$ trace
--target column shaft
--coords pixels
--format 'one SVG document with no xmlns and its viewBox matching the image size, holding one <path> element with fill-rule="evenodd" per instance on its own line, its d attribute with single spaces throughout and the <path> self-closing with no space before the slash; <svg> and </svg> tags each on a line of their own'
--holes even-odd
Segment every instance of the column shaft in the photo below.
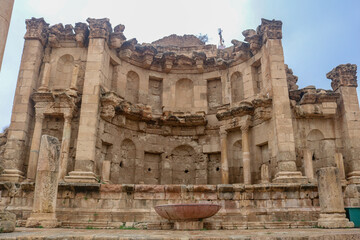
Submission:
<svg viewBox="0 0 360 240">
<path fill-rule="evenodd" d="M 34 131 L 33 134 L 30 151 L 29 161 L 27 173 L 27 177 L 28 181 L 34 181 L 35 179 L 37 166 L 39 153 L 42 130 L 42 127 L 44 116 L 42 113 L 40 114 L 36 114 Z"/>
<path fill-rule="evenodd" d="M 314 173 L 312 159 L 313 152 L 308 149 L 304 149 L 303 153 L 304 165 L 305 173 L 306 177 L 310 179 L 314 179 Z"/>
<path fill-rule="evenodd" d="M 64 179 L 65 176 L 67 172 L 68 162 L 70 145 L 71 135 L 71 122 L 72 116 L 65 116 L 65 117 L 62 140 L 60 154 L 60 171 L 59 178 L 60 180 Z"/>
<path fill-rule="evenodd" d="M 1 72 L 1 67 L 7 38 L 12 12 L 14 1 L 15 0 L 0 0 L 0 6 L 1 4 L 0 13 L 0 70 Z"/>
<path fill-rule="evenodd" d="M 248 131 L 248 127 L 244 127 L 240 130 L 242 130 L 242 146 L 243 164 L 243 168 L 244 184 L 251 184 L 251 169 L 250 164 L 251 166 L 250 151 L 249 146 Z"/>
<path fill-rule="evenodd" d="M 227 133 L 225 132 L 221 133 L 220 134 L 221 154 L 221 174 L 222 184 L 229 184 L 229 169 L 227 153 Z"/>
</svg>

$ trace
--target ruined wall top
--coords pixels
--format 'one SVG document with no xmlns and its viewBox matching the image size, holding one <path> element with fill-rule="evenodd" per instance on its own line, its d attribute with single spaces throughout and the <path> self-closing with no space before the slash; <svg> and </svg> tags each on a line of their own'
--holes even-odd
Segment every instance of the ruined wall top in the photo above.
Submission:
<svg viewBox="0 0 360 240">
<path fill-rule="evenodd" d="M 151 44 L 155 45 L 164 46 L 177 46 L 181 47 L 200 46 L 205 45 L 199 38 L 193 35 L 187 35 L 179 36 L 175 34 L 172 34 L 172 35 L 162 38 L 151 43 Z"/>
</svg>

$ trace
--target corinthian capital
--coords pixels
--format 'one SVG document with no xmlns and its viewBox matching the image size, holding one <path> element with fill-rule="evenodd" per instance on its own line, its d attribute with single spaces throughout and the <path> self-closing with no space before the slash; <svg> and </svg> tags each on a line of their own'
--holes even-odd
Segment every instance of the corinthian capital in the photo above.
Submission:
<svg viewBox="0 0 360 240">
<path fill-rule="evenodd" d="M 89 38 L 103 38 L 107 40 L 108 40 L 110 33 L 111 35 L 112 29 L 112 28 L 108 18 L 99 19 L 89 18 L 87 20 L 88 24 L 89 22 L 90 33 Z"/>
<path fill-rule="evenodd" d="M 282 39 L 282 22 L 277 20 L 273 20 L 261 19 L 261 24 L 258 29 L 258 30 L 262 36 L 263 42 L 265 43 L 267 39 Z"/>
<path fill-rule="evenodd" d="M 26 25 L 26 33 L 24 37 L 26 40 L 31 39 L 36 39 L 40 41 L 44 46 L 48 37 L 48 28 L 49 24 L 45 22 L 43 18 L 30 18 L 32 19 L 28 19 L 25 21 Z"/>
<path fill-rule="evenodd" d="M 326 76 L 327 78 L 332 80 L 331 85 L 333 89 L 334 90 L 338 89 L 341 86 L 353 87 L 357 87 L 357 78 L 356 74 L 357 70 L 357 65 L 355 64 L 351 64 L 347 63 L 349 64 L 342 64 L 336 67 L 329 72 Z"/>
</svg>

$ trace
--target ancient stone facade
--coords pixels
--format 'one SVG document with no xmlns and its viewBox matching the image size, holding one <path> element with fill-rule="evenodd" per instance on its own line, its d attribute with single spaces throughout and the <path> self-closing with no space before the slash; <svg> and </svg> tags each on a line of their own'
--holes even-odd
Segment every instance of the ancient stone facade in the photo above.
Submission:
<svg viewBox="0 0 360 240">
<path fill-rule="evenodd" d="M 168 224 L 162 223 L 152 208 L 157 204 L 210 201 L 220 203 L 223 207 L 219 214 L 206 222 L 208 228 L 288 227 L 311 226 L 316 224 L 320 211 L 315 172 L 324 167 L 338 167 L 345 194 L 345 206 L 360 206 L 356 185 L 360 183 L 360 115 L 357 94 L 356 64 L 339 65 L 326 75 L 332 82 L 333 90 L 316 89 L 313 85 L 299 90 L 296 84 L 297 78 L 284 62 L 282 43 L 282 21 L 262 19 L 258 29 L 244 31 L 245 42 L 233 40 L 233 46 L 220 50 L 214 45 L 206 45 L 191 35 L 180 36 L 172 35 L 148 44 L 139 44 L 136 39 L 126 39 L 123 24 L 112 27 L 108 19 L 88 19 L 86 23 L 76 23 L 75 26 L 58 24 L 50 26 L 42 19 L 33 18 L 26 21 L 27 30 L 10 127 L 1 140 L 0 162 L 3 169 L 0 181 L 18 183 L 17 194 L 11 197 L 11 191 L 4 187 L 4 205 L 8 204 L 17 214 L 20 224 L 24 224 L 32 209 L 35 179 L 38 162 L 41 136 L 45 134 L 58 138 L 60 143 L 59 176 L 59 189 L 56 213 L 59 221 L 65 226 L 91 225 L 112 227 L 128 222 L 151 228 L 168 228 Z"/>
</svg>

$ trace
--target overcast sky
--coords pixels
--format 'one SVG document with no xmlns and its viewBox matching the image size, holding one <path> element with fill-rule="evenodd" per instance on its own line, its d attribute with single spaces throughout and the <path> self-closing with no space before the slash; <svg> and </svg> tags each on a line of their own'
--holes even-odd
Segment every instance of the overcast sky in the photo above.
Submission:
<svg viewBox="0 0 360 240">
<path fill-rule="evenodd" d="M 165 0 L 138 1 L 132 0 L 122 1 L 94 0 L 15 0 L 9 33 L 0 78 L 0 130 L 10 124 L 10 120 L 14 94 L 24 41 L 23 37 L 25 33 L 25 19 L 33 17 L 44 17 L 45 21 L 52 25 L 59 23 L 75 25 L 76 22 L 85 22 L 88 17 L 99 18 L 108 17 L 113 27 L 121 23 L 126 26 L 124 33 L 127 38 L 136 38 L 140 43 L 153 41 L 174 33 L 179 35 L 188 34 L 208 34 L 210 44 L 218 44 L 217 28 L 222 28 L 226 46 L 230 46 L 232 39 L 243 40 L 242 31 L 250 28 L 255 29 L 259 25 L 262 18 L 282 20 L 283 24 L 283 42 L 285 61 L 299 78 L 298 84 L 301 88 L 310 85 L 314 85 L 318 88 L 331 89 L 330 82 L 324 75 L 339 64 L 348 63 L 360 64 L 360 1 L 356 0 L 270 0 L 217 0 L 183 0 L 179 1 Z"/>
</svg>

